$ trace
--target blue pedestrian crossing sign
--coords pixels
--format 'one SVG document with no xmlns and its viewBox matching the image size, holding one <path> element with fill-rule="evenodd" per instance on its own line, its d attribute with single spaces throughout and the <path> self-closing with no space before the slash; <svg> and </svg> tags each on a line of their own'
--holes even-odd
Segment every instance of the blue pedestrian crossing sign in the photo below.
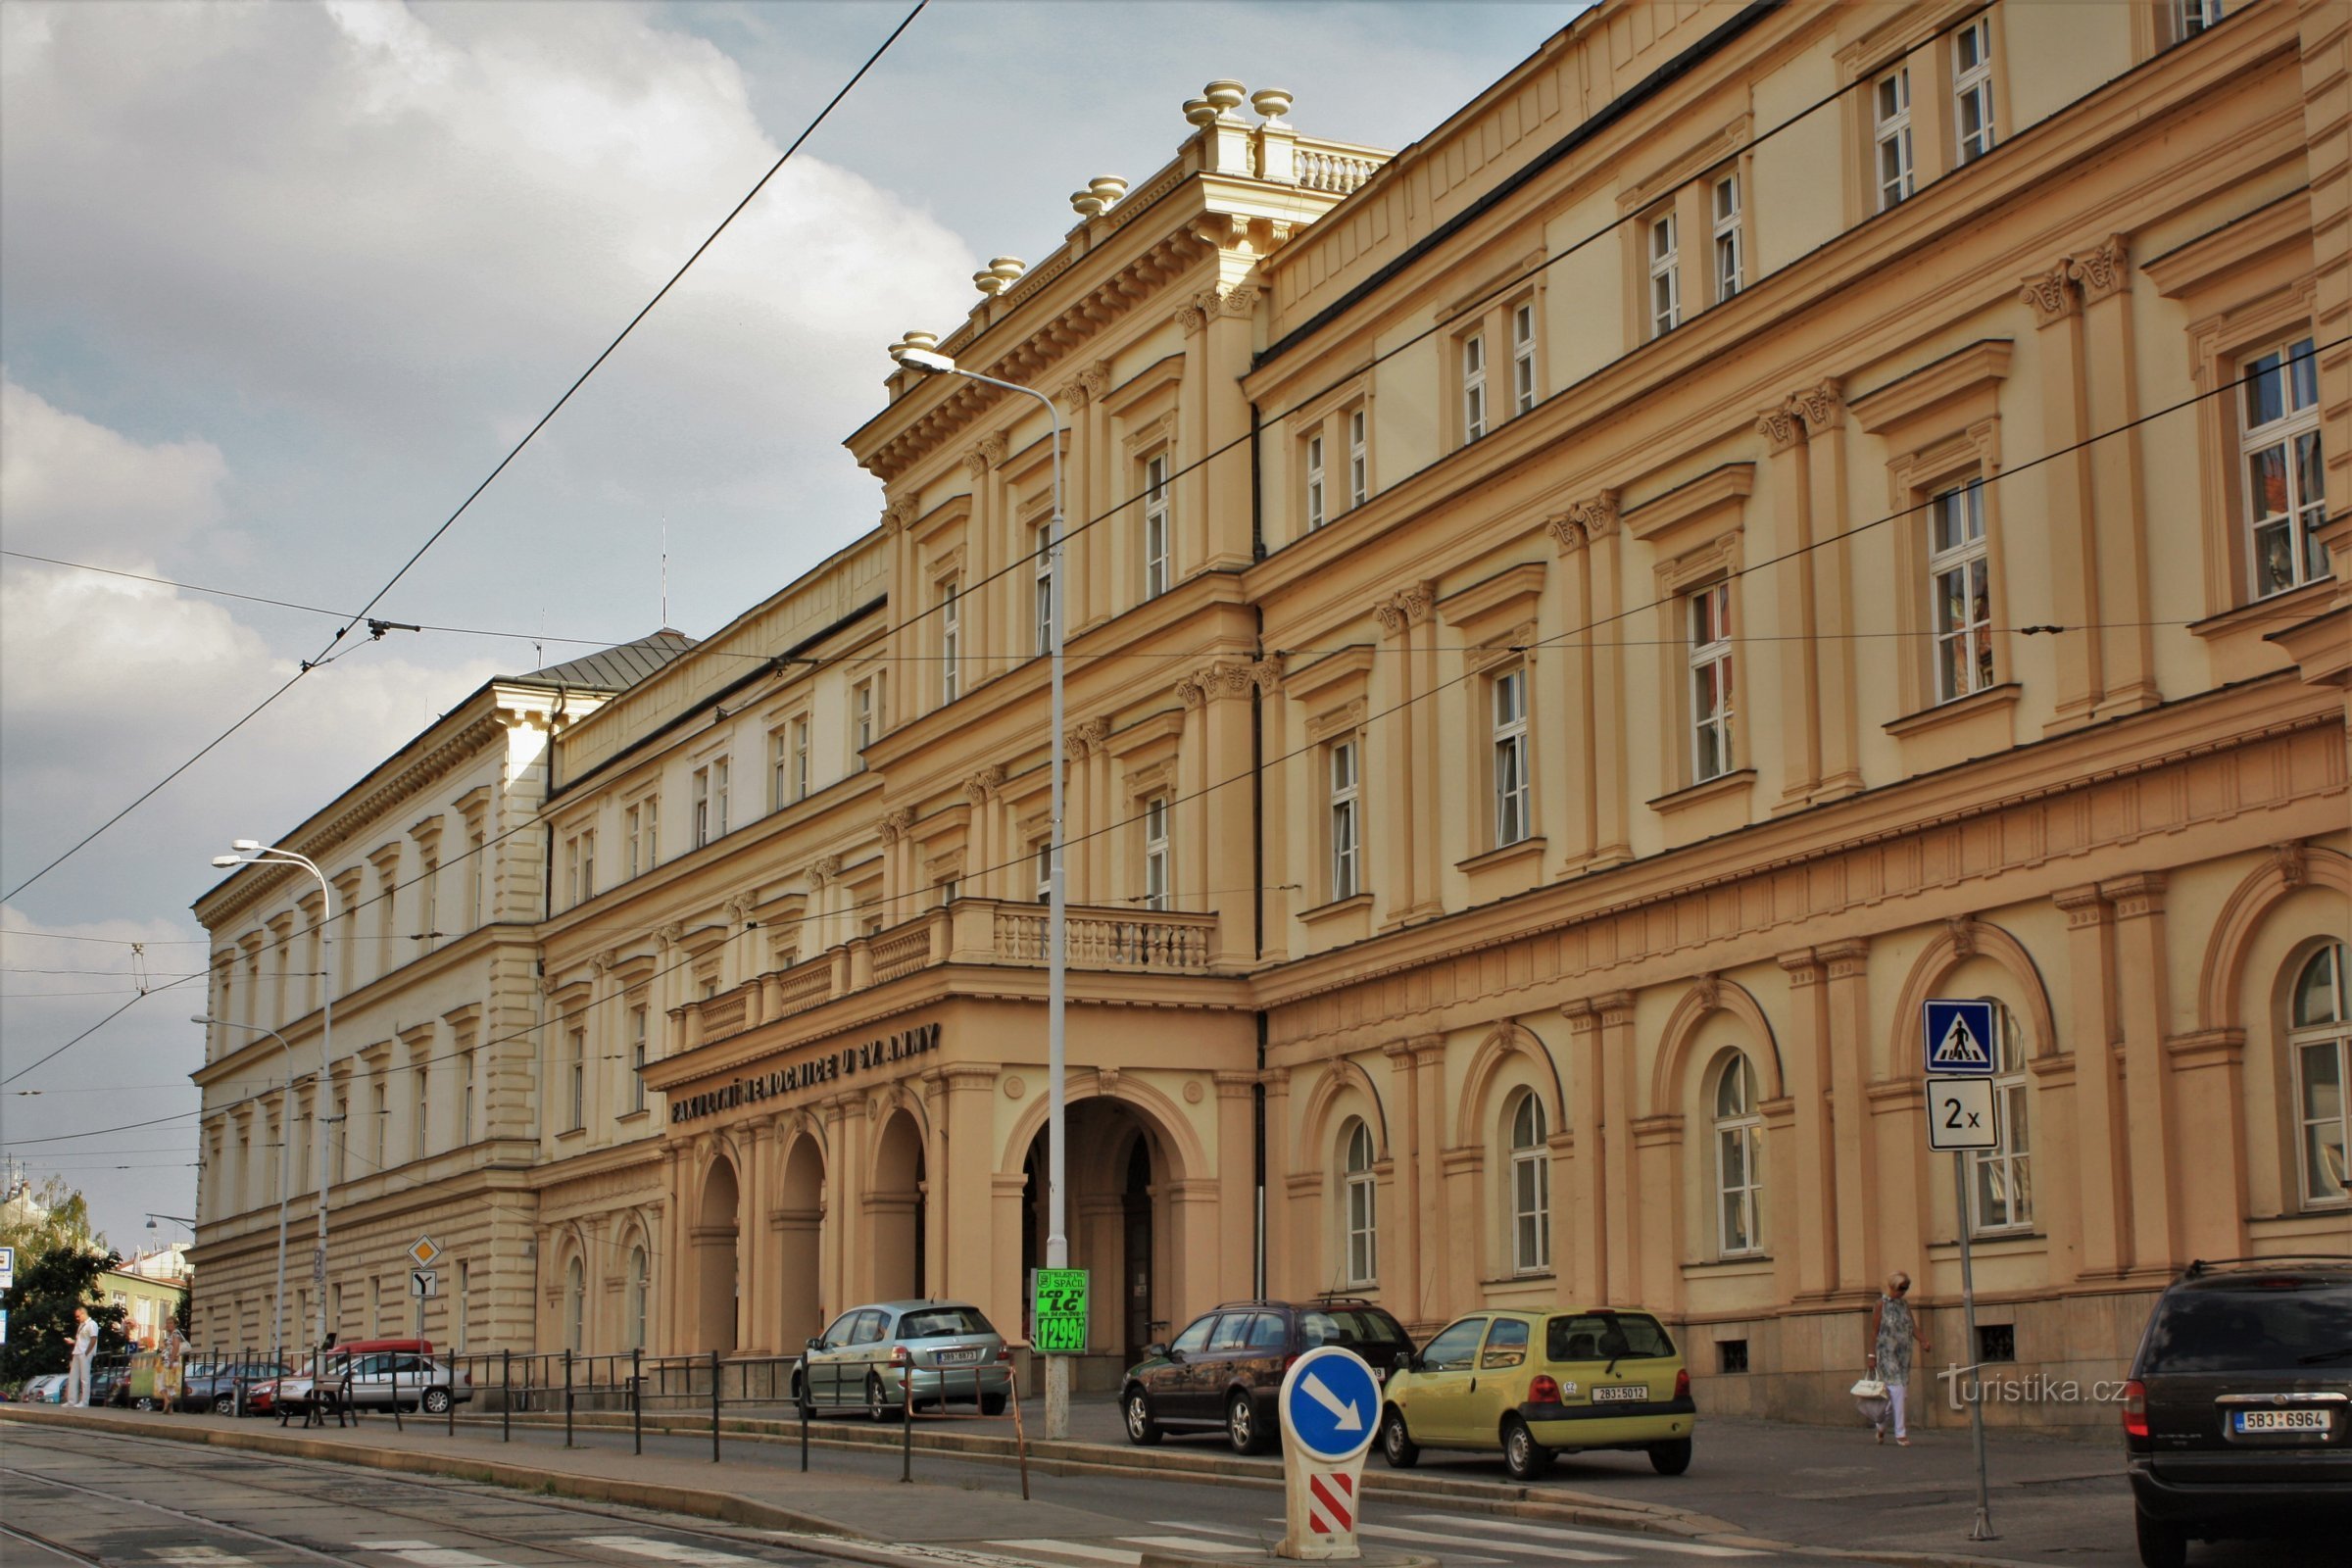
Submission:
<svg viewBox="0 0 2352 1568">
<path fill-rule="evenodd" d="M 1353 1351 L 1338 1346 L 1324 1346 L 1308 1351 L 1293 1364 L 1282 1385 L 1279 1407 L 1285 1438 L 1295 1450 L 1321 1462 L 1341 1463 L 1364 1454 L 1378 1430 L 1381 1411 L 1380 1386 L 1369 1364 Z"/>
<path fill-rule="evenodd" d="M 1933 999 L 1924 1004 L 1925 1071 L 1931 1076 L 1991 1075 L 1994 1070 L 1994 1004 L 1988 1000 Z"/>
</svg>

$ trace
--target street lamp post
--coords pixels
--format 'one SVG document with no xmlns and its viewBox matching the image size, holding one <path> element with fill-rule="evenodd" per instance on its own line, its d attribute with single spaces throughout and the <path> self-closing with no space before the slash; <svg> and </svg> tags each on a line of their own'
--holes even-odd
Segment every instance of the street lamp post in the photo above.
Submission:
<svg viewBox="0 0 2352 1568">
<path fill-rule="evenodd" d="M 1051 684 L 1051 818 L 1048 943 L 1049 1009 L 1048 1231 L 1045 1266 L 1065 1269 L 1069 1264 L 1065 1207 L 1066 1095 L 1065 1008 L 1066 912 L 1064 866 L 1064 621 L 1062 423 L 1053 398 L 1036 389 L 963 368 L 948 356 L 917 347 L 901 347 L 896 356 L 901 366 L 929 374 L 954 374 L 1037 400 L 1045 408 L 1051 422 L 1053 504 L 1048 539 Z M 1066 1355 L 1048 1355 L 1046 1362 L 1046 1436 L 1051 1442 L 1067 1440 L 1071 1369 Z"/>
<path fill-rule="evenodd" d="M 283 1363 L 283 1301 L 290 1191 L 290 1157 L 294 1102 L 292 1094 L 293 1049 L 283 1035 L 273 1029 L 199 1014 L 189 1020 L 200 1025 L 218 1025 L 270 1036 L 277 1041 L 284 1053 L 284 1101 L 281 1112 L 280 1166 L 277 1250 L 272 1321 L 271 1361 Z"/>
<path fill-rule="evenodd" d="M 327 1336 L 327 1298 L 325 1268 L 328 1234 L 328 1139 L 331 1050 L 331 1009 L 334 968 L 331 953 L 334 912 L 331 886 L 319 866 L 305 855 L 249 839 L 232 840 L 231 854 L 213 858 L 212 865 L 224 869 L 247 864 L 293 864 L 308 870 L 318 881 L 322 899 L 319 927 L 321 938 L 321 1010 L 320 1053 L 313 1117 L 316 1128 L 315 1152 L 317 1168 L 317 1225 L 313 1276 L 318 1295 L 313 1348 L 323 1346 Z"/>
</svg>

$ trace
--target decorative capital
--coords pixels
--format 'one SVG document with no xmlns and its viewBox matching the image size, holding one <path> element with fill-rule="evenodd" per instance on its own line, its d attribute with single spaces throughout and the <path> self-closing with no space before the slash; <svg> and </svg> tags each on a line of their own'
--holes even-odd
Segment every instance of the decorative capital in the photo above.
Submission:
<svg viewBox="0 0 2352 1568">
<path fill-rule="evenodd" d="M 594 956 L 591 961 L 592 969 L 599 975 L 606 974 L 618 963 L 619 957 L 617 950 L 608 949 Z"/>
<path fill-rule="evenodd" d="M 2140 872 L 2101 883 L 2098 890 L 2114 906 L 2118 920 L 2146 917 L 2163 913 L 2167 879 L 2162 872 Z"/>
<path fill-rule="evenodd" d="M 1196 335 L 1203 329 L 1209 316 L 1199 303 L 1189 302 L 1175 312 L 1172 318 L 1186 336 Z"/>
<path fill-rule="evenodd" d="M 2075 293 L 2069 286 L 2069 264 L 2063 259 L 2044 271 L 2026 277 L 2021 283 L 2020 299 L 2034 310 L 2038 327 L 2049 327 L 2074 313 L 2077 303 Z"/>
<path fill-rule="evenodd" d="M 915 820 L 915 814 L 911 808 L 902 807 L 886 812 L 880 820 L 880 833 L 886 843 L 896 844 L 904 838 Z"/>
<path fill-rule="evenodd" d="M 885 534 L 895 533 L 912 524 L 919 507 L 912 497 L 900 497 L 888 503 L 882 513 L 881 525 Z"/>
<path fill-rule="evenodd" d="M 1693 992 L 1702 1013 L 1713 1011 L 1720 1005 L 1722 997 L 1722 984 L 1719 977 L 1712 972 L 1701 976 L 1694 985 Z"/>
<path fill-rule="evenodd" d="M 1823 976 L 1822 962 L 1814 950 L 1807 948 L 1778 956 L 1776 960 L 1788 976 L 1792 987 L 1808 987 L 1819 983 Z"/>
<path fill-rule="evenodd" d="M 1870 943 L 1862 938 L 1820 945 L 1815 951 L 1817 956 L 1826 966 L 1828 975 L 1831 980 L 1848 980 L 1860 978 L 1866 974 L 1870 949 Z"/>
<path fill-rule="evenodd" d="M 1792 394 L 1788 401 L 1788 410 L 1802 419 L 1809 435 L 1819 435 L 1841 424 L 1845 414 L 1840 384 L 1837 378 L 1831 377 Z"/>
<path fill-rule="evenodd" d="M 1080 721 L 1069 728 L 1065 735 L 1065 750 L 1071 759 L 1083 759 L 1102 746 L 1108 734 L 1109 726 L 1107 718 L 1098 716 Z"/>
<path fill-rule="evenodd" d="M 723 909 L 730 923 L 738 926 L 749 925 L 751 917 L 751 912 L 757 902 L 756 894 L 747 892 L 733 897 L 724 902 Z"/>
<path fill-rule="evenodd" d="M 2068 917 L 2069 928 L 2079 930 L 2104 924 L 2109 914 L 2108 903 L 2096 885 L 2085 884 L 2058 890 L 2052 897 L 2055 904 Z"/>
<path fill-rule="evenodd" d="M 1582 527 L 1563 513 L 1546 518 L 1544 525 L 1547 533 L 1554 541 L 1558 554 L 1564 557 L 1584 548 L 1587 542 Z"/>
<path fill-rule="evenodd" d="M 1007 777 L 1007 770 L 1003 763 L 995 763 L 984 767 L 967 776 L 963 782 L 963 789 L 968 801 L 975 806 L 996 799 Z"/>
<path fill-rule="evenodd" d="M 1374 612 L 1385 634 L 1395 637 L 1410 626 L 1418 625 L 1427 620 L 1435 606 L 1435 586 L 1428 582 L 1414 583 L 1374 605 Z"/>
<path fill-rule="evenodd" d="M 1754 427 L 1757 433 L 1766 438 L 1772 455 L 1778 456 L 1793 448 L 1802 439 L 1803 429 L 1796 416 L 1787 405 L 1762 412 L 1756 418 Z"/>
<path fill-rule="evenodd" d="M 671 922 L 659 928 L 656 934 L 659 941 L 665 947 L 674 947 L 682 941 L 685 929 L 682 922 Z"/>
<path fill-rule="evenodd" d="M 807 874 L 811 885 L 820 889 L 830 884 L 839 874 L 841 863 L 839 855 L 828 855 L 817 858 L 809 864 Z"/>
<path fill-rule="evenodd" d="M 1567 510 L 1567 517 L 1581 528 L 1589 541 L 1596 541 L 1613 533 L 1619 525 L 1619 491 L 1609 487 L 1591 499 L 1571 503 Z"/>
<path fill-rule="evenodd" d="M 1253 662 L 1249 667 L 1250 677 L 1261 694 L 1274 695 L 1280 692 L 1286 671 L 1285 658 L 1278 653 L 1270 657 Z"/>
<path fill-rule="evenodd" d="M 1106 394 L 1110 385 L 1111 368 L 1108 361 L 1098 361 L 1082 368 L 1077 379 L 1079 387 L 1088 398 L 1098 400 Z"/>
<path fill-rule="evenodd" d="M 2067 264 L 2067 274 L 2080 286 L 2083 305 L 2095 304 L 2128 288 L 2130 275 L 2128 242 L 2124 235 L 2114 234 L 2090 251 L 2071 257 Z"/>
<path fill-rule="evenodd" d="M 1977 924 L 1973 916 L 1964 915 L 1949 918 L 1944 922 L 1956 958 L 1967 958 L 1975 956 L 1978 951 L 1977 938 Z"/>
<path fill-rule="evenodd" d="M 2302 888 L 2308 880 L 2308 847 L 2302 841 L 2292 841 L 2274 846 L 2273 862 L 2285 886 L 2289 888 Z"/>
</svg>

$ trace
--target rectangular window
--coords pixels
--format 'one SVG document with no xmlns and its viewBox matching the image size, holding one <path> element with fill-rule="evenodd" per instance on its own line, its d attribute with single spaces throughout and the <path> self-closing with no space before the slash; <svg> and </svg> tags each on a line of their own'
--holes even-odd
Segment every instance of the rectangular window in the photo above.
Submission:
<svg viewBox="0 0 2352 1568">
<path fill-rule="evenodd" d="M 2246 475 L 2247 514 L 2251 530 L 2255 596 L 2260 598 L 2329 576 L 2328 555 L 2317 536 L 2327 517 L 2315 342 L 2308 335 L 2245 362 L 2241 448 Z"/>
<path fill-rule="evenodd" d="M 1963 27 L 1953 38 L 1954 90 L 1958 162 L 1964 165 L 1989 152 L 1994 144 L 1993 106 L 1988 17 L 1981 17 Z"/>
<path fill-rule="evenodd" d="M 810 791 L 810 725 L 808 717 L 801 716 L 792 720 L 788 728 L 790 776 L 788 780 L 791 800 L 796 802 L 806 799 Z M 720 831 L 725 831 L 722 811 Z M 723 770 L 724 762 L 716 764 Z"/>
<path fill-rule="evenodd" d="M 2225 9 L 2224 0 L 2174 0 L 2175 40 L 2184 40 L 2215 25 L 2222 20 Z"/>
<path fill-rule="evenodd" d="M 1512 380 L 1514 415 L 1521 415 L 1531 411 L 1537 402 L 1535 311 L 1532 302 L 1521 302 L 1513 308 L 1511 320 L 1513 368 Z"/>
<path fill-rule="evenodd" d="M 1368 498 L 1368 412 L 1359 408 L 1348 413 L 1349 466 L 1349 494 L 1351 507 L 1363 505 Z"/>
<path fill-rule="evenodd" d="M 1714 184 L 1712 198 L 1716 299 L 1719 304 L 1737 295 L 1743 285 L 1743 258 L 1741 236 L 1741 201 L 1740 176 L 1734 173 L 1719 178 Z"/>
<path fill-rule="evenodd" d="M 778 810 L 792 802 L 790 757 L 790 738 L 786 729 L 769 731 L 770 753 L 769 810 Z"/>
<path fill-rule="evenodd" d="M 1052 887 L 1052 841 L 1048 838 L 1036 841 L 1032 848 L 1032 858 L 1037 901 L 1042 904 L 1050 902 Z"/>
<path fill-rule="evenodd" d="M 1876 148 L 1876 176 L 1879 210 L 1885 211 L 1913 195 L 1914 179 L 1908 72 L 1905 66 L 1878 79 L 1874 89 L 1874 132 Z"/>
<path fill-rule="evenodd" d="M 1991 1042 L 1994 1069 L 1992 1085 L 1998 1145 L 1994 1150 L 1971 1152 L 1971 1221 L 1978 1233 L 2030 1230 L 2033 1222 L 2032 1172 L 2028 1074 L 2015 1038 L 2015 1027 L 2005 1007 L 1995 1006 L 1995 1039 Z"/>
<path fill-rule="evenodd" d="M 628 878 L 633 879 L 643 871 L 642 849 L 641 807 L 631 806 L 624 810 L 623 819 L 625 865 Z"/>
<path fill-rule="evenodd" d="M 1033 622 L 1036 654 L 1043 655 L 1051 654 L 1053 639 L 1053 560 L 1050 524 L 1038 526 L 1033 533 Z"/>
<path fill-rule="evenodd" d="M 425 951 L 431 952 L 441 934 L 438 928 L 438 906 L 439 867 L 436 859 L 426 858 L 421 868 L 419 879 L 420 908 L 420 933 Z M 588 854 L 592 862 L 594 838 L 590 834 Z M 593 888 L 592 873 L 588 881 Z"/>
<path fill-rule="evenodd" d="M 487 889 L 486 845 L 485 835 L 478 831 L 469 835 L 468 871 L 470 886 L 471 924 L 477 927 L 487 921 L 486 893 Z"/>
<path fill-rule="evenodd" d="M 1648 225 L 1648 255 L 1650 336 L 1654 339 L 1674 330 L 1680 319 L 1679 258 L 1678 217 L 1669 211 L 1653 219 Z"/>
<path fill-rule="evenodd" d="M 723 836 L 729 831 L 729 760 L 721 757 L 710 764 L 712 814 L 712 830 L 714 836 Z"/>
<path fill-rule="evenodd" d="M 1493 769 L 1494 800 L 1494 846 L 1499 849 L 1526 840 L 1532 833 L 1529 737 L 1527 723 L 1527 670 L 1521 666 L 1494 677 L 1492 683 L 1493 712 Z"/>
<path fill-rule="evenodd" d="M 1169 840 L 1169 807 L 1165 797 L 1154 797 L 1148 802 L 1145 812 L 1145 905 L 1152 910 L 1168 910 L 1171 906 Z"/>
<path fill-rule="evenodd" d="M 335 1129 L 331 1167 L 331 1182 L 340 1184 L 348 1179 L 351 1139 L 349 1102 L 347 1098 L 339 1098 L 335 1102 L 335 1113 L 332 1120 Z"/>
<path fill-rule="evenodd" d="M 1989 688 L 1994 683 L 1988 587 L 1988 566 L 1981 481 L 1972 481 L 1964 487 L 1936 495 L 1930 504 L 1931 556 L 1929 567 L 1935 611 L 1936 692 L 1938 702 L 1946 702 Z"/>
<path fill-rule="evenodd" d="M 1147 461 L 1146 469 L 1143 535 L 1144 598 L 1152 599 L 1166 592 L 1171 582 L 1170 541 L 1171 530 L 1168 458 L 1163 454 Z"/>
<path fill-rule="evenodd" d="M 575 906 L 580 901 L 579 858 L 580 844 L 576 835 L 565 840 L 564 864 L 565 868 L 564 903 L 566 907 Z"/>
<path fill-rule="evenodd" d="M 1466 443 L 1481 438 L 1487 431 L 1486 353 L 1483 333 L 1474 333 L 1461 340 L 1460 347 L 1463 438 Z"/>
<path fill-rule="evenodd" d="M 693 847 L 699 848 L 709 843 L 710 838 L 710 778 L 709 768 L 696 769 L 692 776 L 690 822 Z"/>
<path fill-rule="evenodd" d="M 1358 742 L 1350 740 L 1334 743 L 1329 749 L 1329 823 L 1331 862 L 1330 899 L 1335 902 L 1354 897 L 1361 889 L 1360 800 L 1360 775 Z"/>
<path fill-rule="evenodd" d="M 659 796 L 646 798 L 642 804 L 644 831 L 644 864 L 649 871 L 659 863 Z"/>
<path fill-rule="evenodd" d="M 852 766 L 861 772 L 865 765 L 863 753 L 879 736 L 882 720 L 881 710 L 883 673 L 879 671 L 858 682 L 853 687 Z"/>
<path fill-rule="evenodd" d="M 595 871 L 595 833 L 591 829 L 580 834 L 581 858 L 581 897 L 583 901 L 593 899 L 597 887 Z"/>
<path fill-rule="evenodd" d="M 644 1004 L 631 1008 L 631 1038 L 629 1065 L 631 1075 L 630 1107 L 632 1112 L 645 1110 L 647 1103 L 647 1093 L 643 1075 L 647 1060 L 648 1033 L 648 1008 Z"/>
<path fill-rule="evenodd" d="M 457 1142 L 462 1146 L 474 1141 L 477 1059 L 474 1052 L 467 1051 L 462 1054 L 460 1061 L 461 1093 L 458 1123 L 456 1129 Z"/>
<path fill-rule="evenodd" d="M 959 695 L 960 605 L 957 580 L 950 577 L 940 585 L 941 652 L 941 699 L 944 705 L 955 702 Z"/>
<path fill-rule="evenodd" d="M 1326 488 L 1324 436 L 1317 434 L 1309 437 L 1305 445 L 1305 509 L 1306 526 L 1310 531 L 1322 527 L 1326 519 L 1325 495 Z"/>
<path fill-rule="evenodd" d="M 416 1089 L 415 1114 L 413 1122 L 411 1159 L 422 1159 L 428 1152 L 430 1123 L 429 1068 L 420 1061 L 412 1068 Z"/>
<path fill-rule="evenodd" d="M 572 1030 L 567 1035 L 567 1058 L 565 1072 L 565 1095 L 566 1126 L 568 1130 L 581 1130 L 585 1124 L 586 1036 L 583 1030 Z"/>
<path fill-rule="evenodd" d="M 1692 736 L 1692 783 L 1701 783 L 1733 770 L 1734 713 L 1730 584 L 1718 583 L 1688 595 L 1689 652 Z"/>
<path fill-rule="evenodd" d="M 369 1160 L 371 1171 L 379 1171 L 384 1168 L 387 1155 L 386 1144 L 388 1115 L 387 1089 L 379 1069 L 370 1090 L 369 1143 L 370 1152 Z"/>
</svg>

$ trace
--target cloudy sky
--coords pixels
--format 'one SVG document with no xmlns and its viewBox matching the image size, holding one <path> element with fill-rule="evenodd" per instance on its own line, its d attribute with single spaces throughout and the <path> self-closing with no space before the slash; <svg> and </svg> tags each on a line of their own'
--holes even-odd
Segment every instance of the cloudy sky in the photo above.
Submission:
<svg viewBox="0 0 2352 1568">
<path fill-rule="evenodd" d="M 904 16 L 911 2 L 722 4 L 0 4 L 0 889 L 14 889 L 286 681 L 335 629 L 333 617 L 21 560 L 29 554 L 348 612 L 368 599 L 616 333 Z M 658 540 L 668 529 L 670 624 L 701 635 L 872 524 L 880 493 L 838 444 L 881 404 L 886 345 L 911 326 L 946 332 L 974 300 L 968 276 L 994 255 L 1043 259 L 1073 220 L 1065 194 L 1099 173 L 1141 179 L 1187 132 L 1179 106 L 1215 76 L 1291 89 L 1304 132 L 1401 147 L 1537 47 L 1578 3 L 934 3 L 585 389 L 382 604 L 379 615 L 509 635 L 395 634 L 318 671 L 120 824 L 0 909 L 0 1101 L 6 1154 L 82 1185 L 118 1247 L 147 1243 L 146 1213 L 192 1214 L 200 982 L 137 998 L 202 968 L 203 944 L 187 911 L 226 840 L 288 828 L 493 672 L 522 670 L 659 624 Z M 126 1003 L 128 1008 L 47 1064 L 27 1067 Z M 174 1115 L 155 1126 L 77 1140 L 65 1135 Z"/>
</svg>

